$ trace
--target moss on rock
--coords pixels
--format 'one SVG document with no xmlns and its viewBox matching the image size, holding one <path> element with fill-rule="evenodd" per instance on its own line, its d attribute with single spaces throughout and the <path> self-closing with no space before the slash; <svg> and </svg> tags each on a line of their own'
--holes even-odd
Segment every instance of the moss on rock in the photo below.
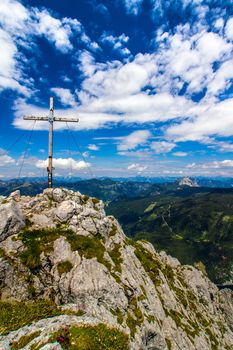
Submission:
<svg viewBox="0 0 233 350">
<path fill-rule="evenodd" d="M 14 341 L 11 345 L 11 350 L 19 350 L 23 348 L 28 344 L 34 339 L 39 336 L 41 332 L 39 330 L 28 335 L 22 336 L 18 341 Z"/>
<path fill-rule="evenodd" d="M 0 334 L 6 334 L 17 329 L 29 324 L 34 321 L 36 321 L 40 319 L 59 315 L 63 313 L 52 301 L 44 300 L 39 300 L 35 302 L 6 302 L 0 301 Z"/>
<path fill-rule="evenodd" d="M 68 273 L 72 268 L 73 267 L 72 263 L 68 260 L 58 263 L 57 268 L 59 275 L 60 276 L 64 273 Z"/>
<path fill-rule="evenodd" d="M 78 327 L 64 328 L 55 333 L 51 336 L 50 343 L 55 341 L 59 342 L 63 349 L 70 350 L 111 350 L 126 350 L 129 348 L 128 343 L 128 339 L 127 335 L 117 329 L 108 327 L 104 324 L 100 324 L 96 326 L 87 325 Z"/>
</svg>

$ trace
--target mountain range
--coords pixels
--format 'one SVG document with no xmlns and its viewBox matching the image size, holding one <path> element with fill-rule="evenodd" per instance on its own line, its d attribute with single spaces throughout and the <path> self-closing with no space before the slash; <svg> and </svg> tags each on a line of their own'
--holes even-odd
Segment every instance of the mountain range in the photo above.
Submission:
<svg viewBox="0 0 233 350">
<path fill-rule="evenodd" d="M 205 183 L 211 183 L 212 187 L 202 186 L 200 179 L 178 179 L 174 181 L 155 183 L 151 181 L 144 181 L 116 180 L 105 178 L 106 179 L 75 180 L 66 182 L 65 179 L 55 179 L 55 184 L 59 187 L 65 187 L 92 196 L 102 199 L 105 203 L 107 213 L 116 217 L 119 221 L 127 235 L 134 239 L 147 239 L 158 249 L 163 250 L 176 257 L 184 264 L 203 264 L 210 278 L 218 284 L 227 283 L 232 283 L 233 247 L 233 188 L 223 188 L 231 183 L 231 179 L 221 180 L 222 188 L 213 188 L 214 184 L 218 184 L 217 179 L 205 179 Z M 8 181 L 0 181 L 0 195 L 7 195 L 14 190 L 19 189 L 23 195 L 35 195 L 45 189 L 47 185 L 43 178 L 32 182 L 31 179 L 13 180 Z"/>
</svg>

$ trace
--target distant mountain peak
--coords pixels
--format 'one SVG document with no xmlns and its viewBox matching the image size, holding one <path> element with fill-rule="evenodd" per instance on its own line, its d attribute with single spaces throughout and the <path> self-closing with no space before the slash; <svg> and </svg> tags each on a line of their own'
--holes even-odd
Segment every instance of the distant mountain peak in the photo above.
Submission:
<svg viewBox="0 0 233 350">
<path fill-rule="evenodd" d="M 192 179 L 188 177 L 186 177 L 182 178 L 179 182 L 179 186 L 184 186 L 195 187 L 199 187 L 199 186 L 196 180 L 194 179 Z"/>
</svg>

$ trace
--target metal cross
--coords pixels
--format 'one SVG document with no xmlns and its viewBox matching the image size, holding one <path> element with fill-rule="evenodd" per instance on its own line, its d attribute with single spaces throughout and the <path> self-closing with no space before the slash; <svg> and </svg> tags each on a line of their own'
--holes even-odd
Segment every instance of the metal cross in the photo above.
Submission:
<svg viewBox="0 0 233 350">
<path fill-rule="evenodd" d="M 52 188 L 53 184 L 53 169 L 54 171 L 53 162 L 53 122 L 79 122 L 79 118 L 70 118 L 58 117 L 54 117 L 54 98 L 50 96 L 50 109 L 49 116 L 44 117 L 28 116 L 24 116 L 23 120 L 43 121 L 48 121 L 49 123 L 49 132 L 48 153 L 48 165 L 47 169 L 48 175 L 48 188 Z"/>
</svg>

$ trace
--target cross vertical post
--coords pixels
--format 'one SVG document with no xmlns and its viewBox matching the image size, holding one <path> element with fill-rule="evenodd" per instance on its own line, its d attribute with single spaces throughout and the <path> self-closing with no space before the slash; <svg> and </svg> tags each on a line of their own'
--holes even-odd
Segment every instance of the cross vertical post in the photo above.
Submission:
<svg viewBox="0 0 233 350">
<path fill-rule="evenodd" d="M 48 119 L 49 123 L 49 133 L 48 156 L 48 165 L 47 169 L 48 175 L 48 188 L 52 188 L 53 182 L 53 130 L 54 112 L 54 98 L 52 97 L 50 97 L 50 111 Z"/>
<path fill-rule="evenodd" d="M 53 123 L 56 122 L 66 122 L 64 123 L 71 122 L 79 122 L 79 119 L 74 117 L 75 118 L 55 117 L 54 114 L 54 98 L 50 96 L 49 115 L 49 116 L 44 117 L 28 116 L 24 116 L 23 118 L 24 120 L 43 121 L 48 121 L 49 123 L 49 127 L 48 148 L 48 164 L 47 168 L 48 176 L 48 188 L 52 188 L 53 186 L 53 169 L 54 171 L 53 162 Z"/>
</svg>

